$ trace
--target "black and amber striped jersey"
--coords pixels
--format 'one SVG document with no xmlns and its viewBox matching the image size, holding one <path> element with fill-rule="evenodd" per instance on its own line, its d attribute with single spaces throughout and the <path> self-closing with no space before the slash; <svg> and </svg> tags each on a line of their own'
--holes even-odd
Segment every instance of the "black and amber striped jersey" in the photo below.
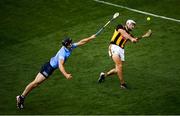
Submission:
<svg viewBox="0 0 180 116">
<path fill-rule="evenodd" d="M 124 37 L 122 35 L 119 31 L 118 33 L 118 29 L 122 29 L 125 30 L 129 35 L 129 31 L 122 25 L 118 25 L 115 30 L 113 35 L 111 39 L 111 43 L 110 41 L 111 44 L 115 44 L 119 46 L 124 49 L 124 47 L 127 41 L 128 40 Z"/>
</svg>

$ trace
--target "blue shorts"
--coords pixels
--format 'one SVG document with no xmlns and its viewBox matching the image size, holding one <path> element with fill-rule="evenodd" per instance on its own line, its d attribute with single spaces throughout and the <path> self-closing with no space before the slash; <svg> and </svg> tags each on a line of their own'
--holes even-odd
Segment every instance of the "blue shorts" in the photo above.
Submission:
<svg viewBox="0 0 180 116">
<path fill-rule="evenodd" d="M 41 68 L 40 72 L 43 76 L 47 78 L 54 72 L 55 68 L 53 68 L 50 64 L 50 62 L 48 62 L 44 64 Z"/>
</svg>

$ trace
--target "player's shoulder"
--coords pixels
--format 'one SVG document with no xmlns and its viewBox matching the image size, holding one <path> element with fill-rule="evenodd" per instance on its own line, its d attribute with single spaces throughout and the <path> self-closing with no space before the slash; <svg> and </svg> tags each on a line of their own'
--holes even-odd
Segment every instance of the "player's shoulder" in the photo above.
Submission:
<svg viewBox="0 0 180 116">
<path fill-rule="evenodd" d="M 125 29 L 123 25 L 122 24 L 118 24 L 116 27 L 117 32 L 119 28 L 120 29 L 124 29 L 123 30 Z"/>
<path fill-rule="evenodd" d="M 64 54 L 67 50 L 67 48 L 63 46 L 59 49 L 58 54 Z"/>
</svg>

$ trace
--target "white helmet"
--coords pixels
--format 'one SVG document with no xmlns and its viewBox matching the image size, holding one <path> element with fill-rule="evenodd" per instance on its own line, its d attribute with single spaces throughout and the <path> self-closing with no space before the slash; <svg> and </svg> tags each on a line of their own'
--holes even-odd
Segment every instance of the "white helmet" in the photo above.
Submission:
<svg viewBox="0 0 180 116">
<path fill-rule="evenodd" d="M 135 24 L 137 23 L 133 20 L 129 19 L 126 21 L 126 25 Z"/>
</svg>

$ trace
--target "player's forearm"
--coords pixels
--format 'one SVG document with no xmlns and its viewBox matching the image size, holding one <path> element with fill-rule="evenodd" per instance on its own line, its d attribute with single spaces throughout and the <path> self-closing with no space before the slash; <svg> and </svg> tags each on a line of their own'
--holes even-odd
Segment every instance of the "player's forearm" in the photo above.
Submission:
<svg viewBox="0 0 180 116">
<path fill-rule="evenodd" d="M 128 39 L 132 42 L 137 42 L 137 38 L 135 38 L 128 34 L 125 34 L 124 37 Z"/>
<path fill-rule="evenodd" d="M 62 74 L 66 77 L 67 76 L 67 72 L 65 70 L 64 65 L 60 65 L 59 68 Z"/>
<path fill-rule="evenodd" d="M 85 44 L 92 40 L 94 38 L 89 37 L 89 38 L 82 39 L 80 42 L 81 44 Z"/>
<path fill-rule="evenodd" d="M 125 32 L 123 36 L 128 39 L 132 41 L 132 39 L 135 39 L 133 37 L 126 33 Z"/>
<path fill-rule="evenodd" d="M 87 43 L 96 37 L 97 36 L 93 35 L 91 37 L 80 40 L 77 44 L 79 46 L 83 45 Z"/>
<path fill-rule="evenodd" d="M 121 29 L 117 30 L 122 34 L 123 38 L 124 36 L 125 38 L 131 40 L 132 42 L 134 38 L 129 34 L 125 31 Z"/>
</svg>

